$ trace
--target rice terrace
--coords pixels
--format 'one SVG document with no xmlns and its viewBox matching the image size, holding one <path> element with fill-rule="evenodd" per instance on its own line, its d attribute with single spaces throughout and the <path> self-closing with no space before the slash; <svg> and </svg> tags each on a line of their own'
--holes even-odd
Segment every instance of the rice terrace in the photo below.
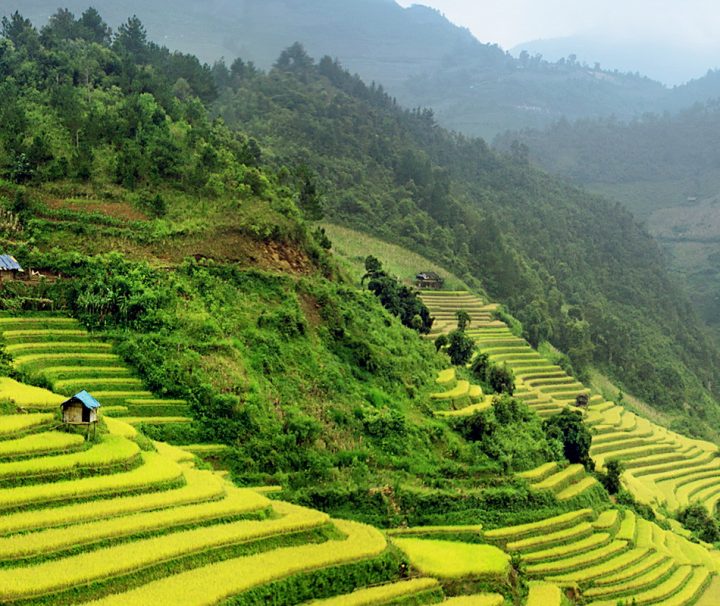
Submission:
<svg viewBox="0 0 720 606">
<path fill-rule="evenodd" d="M 85 6 L 82 1 L 29 0 L 0 6 L 0 603 L 9 605 L 348 606 L 719 606 L 720 594 L 720 345 L 705 318 L 712 310 L 714 242 L 705 242 L 703 312 L 661 246 L 622 204 L 542 171 L 528 148 L 510 133 L 497 138 L 503 151 L 475 135 L 551 123 L 566 134 L 591 128 L 598 105 L 670 110 L 678 103 L 694 103 L 696 120 L 710 119 L 701 104 L 714 89 L 713 74 L 675 88 L 569 57 L 555 62 L 483 43 L 433 8 L 386 0 L 210 2 L 152 0 Z M 698 174 L 694 183 L 673 186 L 690 206 L 715 182 Z M 571 128 L 565 114 L 584 118 Z"/>
</svg>

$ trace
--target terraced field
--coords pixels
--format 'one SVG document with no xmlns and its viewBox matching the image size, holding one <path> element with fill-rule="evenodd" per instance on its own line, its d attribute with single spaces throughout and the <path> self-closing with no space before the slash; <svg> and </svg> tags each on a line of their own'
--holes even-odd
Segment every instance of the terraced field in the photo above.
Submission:
<svg viewBox="0 0 720 606">
<path fill-rule="evenodd" d="M 158 443 L 153 451 L 139 449 L 134 428 L 115 418 L 108 424 L 110 432 L 100 431 L 98 441 L 90 443 L 75 434 L 55 431 L 53 415 L 42 412 L 0 416 L 0 585 L 0 599 L 3 603 L 44 604 L 111 603 L 134 604 L 213 604 L 232 597 L 239 603 L 291 603 L 346 592 L 369 585 L 381 586 L 368 591 L 365 602 L 358 591 L 352 603 L 378 603 L 404 596 L 425 596 L 427 603 L 443 600 L 442 588 L 433 578 L 399 583 L 399 561 L 380 532 L 364 525 L 330 519 L 326 514 L 279 501 L 271 501 L 259 491 L 234 487 L 216 473 L 194 468 L 194 456 L 176 447 Z"/>
<path fill-rule="evenodd" d="M 35 408 L 54 408 L 64 399 L 56 394 L 70 396 L 85 389 L 102 403 L 104 413 L 132 418 L 134 422 L 159 423 L 163 422 L 184 423 L 189 421 L 190 413 L 187 403 L 182 400 L 159 398 L 145 388 L 143 383 L 113 350 L 112 344 L 100 340 L 88 332 L 75 320 L 61 316 L 46 314 L 14 317 L 0 317 L 0 333 L 6 344 L 5 349 L 12 356 L 15 367 L 30 375 L 44 378 L 51 386 L 55 394 L 44 398 L 32 393 L 23 395 L 15 385 L 16 401 L 21 406 Z M 31 391 L 36 388 L 25 387 Z"/>
<path fill-rule="evenodd" d="M 621 459 L 627 469 L 623 477 L 625 485 L 639 501 L 655 506 L 663 506 L 672 511 L 694 502 L 702 503 L 710 512 L 714 512 L 720 500 L 720 460 L 717 445 L 688 438 L 656 425 L 597 395 L 590 395 L 586 418 L 594 433 L 591 455 L 601 469 L 609 459 Z M 472 319 L 468 333 L 474 337 L 480 351 L 488 353 L 492 361 L 507 364 L 515 374 L 517 382 L 516 396 L 522 399 L 541 416 L 549 416 L 574 403 L 578 394 L 591 392 L 559 367 L 552 364 L 538 353 L 522 338 L 514 335 L 504 323 L 492 319 L 487 311 L 490 307 L 468 293 L 425 292 L 421 295 L 433 314 L 445 318 L 461 308 L 467 310 Z M 469 414 L 478 409 L 469 405 L 451 414 Z M 443 324 L 440 329 L 451 329 L 453 324 Z M 593 482 L 587 478 L 587 488 Z"/>
</svg>

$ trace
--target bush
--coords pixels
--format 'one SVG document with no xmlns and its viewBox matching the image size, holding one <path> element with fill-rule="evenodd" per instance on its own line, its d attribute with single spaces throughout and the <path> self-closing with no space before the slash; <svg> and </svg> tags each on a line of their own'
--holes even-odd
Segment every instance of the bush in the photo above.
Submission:
<svg viewBox="0 0 720 606">
<path fill-rule="evenodd" d="M 453 365 L 459 366 L 464 365 L 470 361 L 475 348 L 474 341 L 466 335 L 464 331 L 458 329 L 451 332 L 448 336 L 448 341 L 447 352 Z"/>
<path fill-rule="evenodd" d="M 515 388 L 515 379 L 514 374 L 511 369 L 504 364 L 501 366 L 492 364 L 487 371 L 487 381 L 495 393 L 506 393 L 509 395 L 513 395 Z"/>
<path fill-rule="evenodd" d="M 714 543 L 720 541 L 720 526 L 717 520 L 711 516 L 703 505 L 699 503 L 694 503 L 679 512 L 677 518 L 686 528 L 690 530 L 701 540 L 710 543 Z"/>
<path fill-rule="evenodd" d="M 562 442 L 565 456 L 571 463 L 583 465 L 589 471 L 594 471 L 594 463 L 589 455 L 592 440 L 592 436 L 588 428 L 584 425 L 581 412 L 565 408 L 562 412 L 544 421 L 543 427 L 548 438 Z"/>
</svg>

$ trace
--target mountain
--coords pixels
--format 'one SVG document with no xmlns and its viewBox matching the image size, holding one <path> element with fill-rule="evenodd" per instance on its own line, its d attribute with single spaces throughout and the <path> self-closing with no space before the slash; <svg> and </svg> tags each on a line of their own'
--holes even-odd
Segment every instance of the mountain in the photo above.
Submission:
<svg viewBox="0 0 720 606">
<path fill-rule="evenodd" d="M 625 123 L 615 120 L 560 122 L 548 130 L 508 133 L 495 141 L 498 148 L 508 150 L 518 142 L 525 145 L 533 162 L 545 169 L 620 201 L 637 216 L 663 245 L 673 269 L 686 284 L 696 309 L 716 335 L 720 335 L 720 277 L 717 259 L 720 254 L 717 206 L 720 193 L 720 158 L 715 142 L 715 135 L 720 127 L 720 105 L 714 103 L 697 106 L 674 115 L 646 116 L 641 120 Z"/>
<path fill-rule="evenodd" d="M 239 56 L 267 70 L 282 50 L 299 40 L 313 57 L 331 55 L 366 81 L 381 84 L 405 107 L 432 107 L 439 123 L 453 130 L 490 139 L 504 130 L 546 126 L 563 117 L 570 119 L 613 115 L 626 120 L 647 112 L 685 107 L 717 95 L 717 87 L 695 86 L 673 90 L 637 73 L 639 64 L 628 73 L 595 69 L 595 58 L 588 57 L 589 66 L 580 61 L 559 60 L 552 62 L 530 55 L 516 59 L 495 45 L 478 42 L 468 30 L 455 26 L 435 10 L 415 5 L 404 9 L 391 0 L 348 0 L 340 3 L 329 0 L 211 0 L 202 4 L 188 0 L 169 3 L 165 0 L 130 1 L 119 4 L 110 0 L 93 2 L 115 28 L 130 14 L 136 13 L 146 25 L 151 38 L 167 46 L 189 52 L 210 63 L 222 57 L 229 63 Z M 7 0 L 0 9 L 6 14 L 17 8 L 42 26 L 57 8 L 56 0 Z M 67 0 L 63 5 L 78 13 L 88 6 L 88 0 Z"/>
<path fill-rule="evenodd" d="M 667 40 L 657 41 L 638 38 L 630 39 L 614 38 L 610 36 L 597 36 L 588 35 L 534 40 L 522 43 L 509 50 L 516 58 L 524 51 L 532 55 L 542 55 L 545 60 L 553 62 L 572 56 L 577 57 L 577 61 L 591 65 L 599 63 L 607 70 L 617 70 L 624 73 L 633 73 L 638 72 L 671 87 L 681 85 L 704 75 L 708 70 L 719 67 L 716 50 L 694 49 L 690 47 L 669 44 Z"/>
</svg>

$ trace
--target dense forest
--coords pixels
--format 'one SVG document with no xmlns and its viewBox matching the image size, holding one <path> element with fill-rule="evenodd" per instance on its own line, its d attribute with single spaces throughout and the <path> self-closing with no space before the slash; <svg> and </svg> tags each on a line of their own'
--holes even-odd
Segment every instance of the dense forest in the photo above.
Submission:
<svg viewBox="0 0 720 606">
<path fill-rule="evenodd" d="M 720 95 L 720 77 L 714 72 L 689 84 L 671 89 L 636 73 L 623 73 L 578 61 L 573 55 L 550 62 L 538 54 L 521 53 L 517 58 L 496 46 L 493 40 L 479 41 L 467 30 L 453 24 L 438 11 L 418 4 L 403 8 L 393 0 L 309 0 L 302 2 L 283 0 L 235 0 L 211 0 L 200 5 L 193 0 L 178 0 L 169 7 L 167 0 L 129 0 L 119 4 L 111 0 L 96 0 L 93 4 L 115 28 L 134 12 L 143 20 L 152 39 L 193 54 L 210 64 L 224 56 L 230 63 L 237 55 L 267 71 L 283 49 L 300 40 L 313 57 L 336 56 L 353 73 L 358 73 L 364 81 L 380 83 L 406 107 L 431 107 L 441 125 L 466 134 L 490 138 L 509 129 L 542 128 L 563 117 L 574 119 L 615 115 L 620 119 L 631 119 L 646 112 L 674 111 Z M 16 9 L 42 26 L 57 8 L 55 0 L 25 0 L 3 5 L 9 13 Z M 67 0 L 63 5 L 79 13 L 87 7 L 87 0 Z"/>
<path fill-rule="evenodd" d="M 279 214 L 291 212 L 287 200 L 294 200 L 307 219 L 317 219 L 323 211 L 334 220 L 395 240 L 449 267 L 518 314 L 532 343 L 548 340 L 567 352 L 580 377 L 592 365 L 601 366 L 632 391 L 670 412 L 714 416 L 718 410 L 708 390 L 719 385 L 714 376 L 718 351 L 708 342 L 682 293 L 669 281 L 660 252 L 648 234 L 623 209 L 567 185 L 530 167 L 522 147 L 505 157 L 492 152 L 483 141 L 454 135 L 438 127 L 430 110 L 404 110 L 379 87 L 367 86 L 327 56 L 316 64 L 298 44 L 283 52 L 269 73 L 238 59 L 229 64 L 202 65 L 197 59 L 150 43 L 141 21 L 132 17 L 112 36 L 96 11 L 88 10 L 78 20 L 68 11 L 59 11 L 40 33 L 19 14 L 3 20 L 0 68 L 4 77 L 0 169 L 9 183 L 43 186 L 49 192 L 67 182 L 87 186 L 111 196 L 121 186 L 136 207 L 151 215 L 185 219 L 181 228 L 164 226 L 165 230 L 199 230 L 212 214 L 229 223 L 246 221 L 255 235 L 276 235 L 279 227 L 251 214 L 236 200 L 254 196 L 269 198 Z M 27 203 L 21 194 L 12 194 L 7 211 L 22 214 Z M 224 200 L 224 204 L 203 202 L 200 217 L 194 195 Z M 47 244 L 61 241 L 46 234 Z"/>
</svg>

